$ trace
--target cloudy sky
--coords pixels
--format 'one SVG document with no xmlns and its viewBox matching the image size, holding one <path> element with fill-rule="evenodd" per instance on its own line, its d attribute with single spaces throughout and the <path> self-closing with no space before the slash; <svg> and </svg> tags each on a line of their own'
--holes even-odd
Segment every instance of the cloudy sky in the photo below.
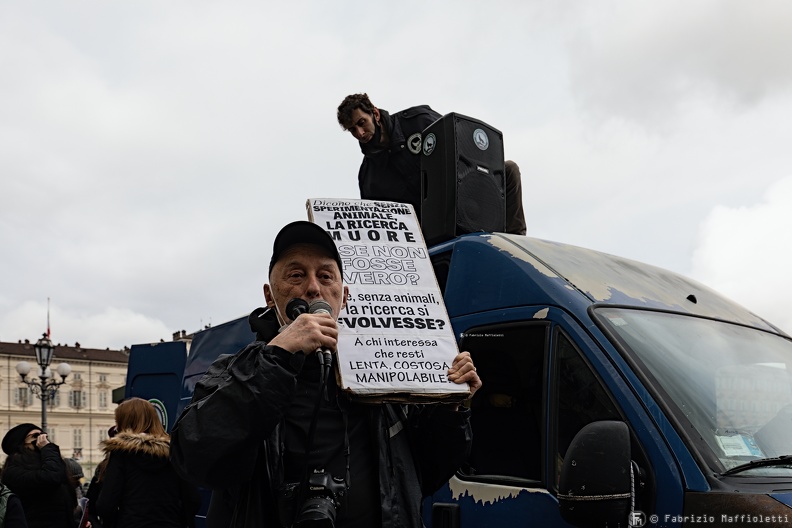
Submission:
<svg viewBox="0 0 792 528">
<path fill-rule="evenodd" d="M 125 2 L 5 0 L 0 9 L 0 341 L 35 340 L 45 328 L 50 297 L 53 341 L 100 348 L 171 339 L 174 330 L 192 331 L 239 317 L 260 305 L 272 238 L 282 224 L 305 217 L 304 202 L 309 197 L 357 197 L 358 146 L 335 122 L 335 108 L 346 94 L 366 91 L 378 106 L 394 111 L 418 104 L 475 117 L 503 131 L 506 156 L 521 164 L 528 235 L 596 249 L 668 268 L 700 280 L 792 333 L 788 263 L 792 228 L 792 3 L 785 1 L 528 1 L 472 2 L 455 0 L 383 2 L 305 0 L 291 2 L 170 0 Z"/>
</svg>

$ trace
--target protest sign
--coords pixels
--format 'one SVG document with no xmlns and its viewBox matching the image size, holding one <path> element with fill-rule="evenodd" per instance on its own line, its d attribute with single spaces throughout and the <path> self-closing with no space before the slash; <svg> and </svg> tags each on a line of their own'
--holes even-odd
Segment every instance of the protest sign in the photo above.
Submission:
<svg viewBox="0 0 792 528">
<path fill-rule="evenodd" d="M 458 352 L 456 341 L 418 222 L 411 205 L 394 202 L 342 199 L 308 199 L 307 206 L 309 219 L 326 230 L 336 242 L 342 262 L 344 282 L 350 288 L 346 306 L 339 315 L 338 369 L 340 387 L 354 395 L 392 401 L 405 401 L 435 399 L 461 399 L 468 396 L 468 386 L 448 381 L 447 372 Z"/>
</svg>

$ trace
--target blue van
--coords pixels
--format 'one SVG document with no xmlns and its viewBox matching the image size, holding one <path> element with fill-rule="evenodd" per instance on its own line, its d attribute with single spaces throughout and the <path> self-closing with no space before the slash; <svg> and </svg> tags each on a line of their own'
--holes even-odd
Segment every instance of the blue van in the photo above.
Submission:
<svg viewBox="0 0 792 528">
<path fill-rule="evenodd" d="M 471 457 L 449 482 L 423 503 L 427 528 L 566 526 L 743 526 L 753 523 L 778 527 L 792 522 L 792 345 L 790 337 L 772 324 L 697 282 L 652 266 L 582 248 L 515 235 L 476 232 L 435 246 L 429 251 L 460 348 L 471 352 L 484 385 L 470 402 L 474 439 Z M 234 353 L 253 339 L 244 317 L 197 334 L 182 376 L 180 402 L 172 402 L 178 414 L 188 402 L 196 382 L 218 354 Z M 129 382 L 136 384 L 131 360 Z"/>
</svg>

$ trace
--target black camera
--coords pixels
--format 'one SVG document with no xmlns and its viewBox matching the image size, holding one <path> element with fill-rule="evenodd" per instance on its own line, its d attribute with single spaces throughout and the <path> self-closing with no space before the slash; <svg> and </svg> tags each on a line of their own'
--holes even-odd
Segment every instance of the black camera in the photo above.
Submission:
<svg viewBox="0 0 792 528">
<path fill-rule="evenodd" d="M 297 506 L 297 516 L 294 516 L 295 506 L 294 501 L 299 498 L 299 484 L 295 483 L 285 485 L 281 487 L 280 500 L 282 525 L 296 528 L 334 528 L 337 512 L 345 497 L 347 485 L 344 479 L 334 477 L 322 469 L 318 469 L 313 471 L 308 480 L 307 488 L 302 496 L 305 498 L 301 505 Z M 293 519 L 293 522 L 284 522 L 283 514 L 288 518 Z"/>
</svg>

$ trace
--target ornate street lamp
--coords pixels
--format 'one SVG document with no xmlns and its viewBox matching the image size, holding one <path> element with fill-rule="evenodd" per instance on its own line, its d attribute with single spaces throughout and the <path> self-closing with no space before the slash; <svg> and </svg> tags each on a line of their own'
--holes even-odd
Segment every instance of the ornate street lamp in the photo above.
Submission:
<svg viewBox="0 0 792 528">
<path fill-rule="evenodd" d="M 57 372 L 61 377 L 60 381 L 54 379 L 50 367 L 54 354 L 54 347 L 46 332 L 34 345 L 36 360 L 39 370 L 38 379 L 26 379 L 32 368 L 30 364 L 24 361 L 20 362 L 16 365 L 16 371 L 20 374 L 21 379 L 42 402 L 42 420 L 41 427 L 43 432 L 47 433 L 47 419 L 46 408 L 47 402 L 53 400 L 60 386 L 65 383 L 67 377 L 71 371 L 69 363 L 60 363 L 57 368 Z"/>
</svg>

